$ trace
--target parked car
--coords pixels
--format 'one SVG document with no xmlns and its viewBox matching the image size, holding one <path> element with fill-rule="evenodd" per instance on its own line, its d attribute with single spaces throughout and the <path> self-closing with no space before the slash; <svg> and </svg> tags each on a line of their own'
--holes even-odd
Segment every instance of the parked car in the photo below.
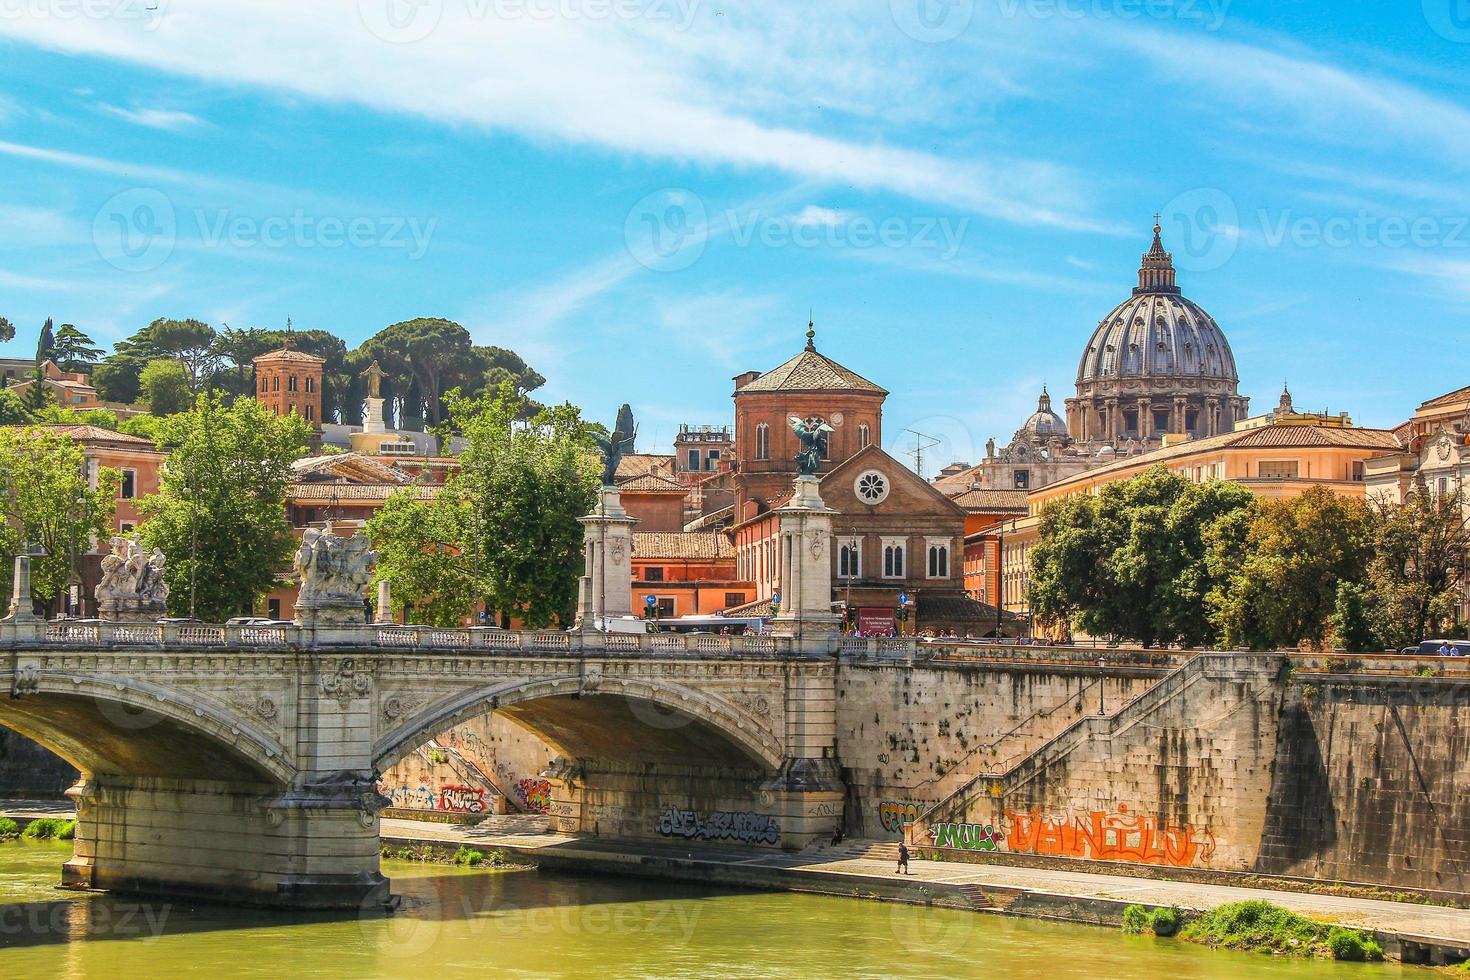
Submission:
<svg viewBox="0 0 1470 980">
<path fill-rule="evenodd" d="M 1442 647 L 1448 648 L 1451 655 L 1470 655 L 1470 640 L 1458 639 L 1434 639 L 1421 641 L 1416 647 L 1406 647 L 1399 651 L 1404 655 L 1431 656 L 1439 655 Z"/>
</svg>

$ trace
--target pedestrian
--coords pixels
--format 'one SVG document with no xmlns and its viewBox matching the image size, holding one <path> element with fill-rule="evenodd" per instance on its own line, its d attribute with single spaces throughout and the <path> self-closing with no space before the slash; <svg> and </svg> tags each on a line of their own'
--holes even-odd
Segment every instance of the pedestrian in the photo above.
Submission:
<svg viewBox="0 0 1470 980">
<path fill-rule="evenodd" d="M 1463 655 L 1457 643 L 1450 645 L 1449 656 L 1458 657 Z"/>
<path fill-rule="evenodd" d="M 1439 656 L 1450 656 L 1450 650 L 1447 643 L 1443 642 L 1437 652 Z"/>
<path fill-rule="evenodd" d="M 900 841 L 898 851 L 898 863 L 896 873 L 905 875 L 909 874 L 908 866 L 909 864 L 909 851 L 904 843 Z"/>
</svg>

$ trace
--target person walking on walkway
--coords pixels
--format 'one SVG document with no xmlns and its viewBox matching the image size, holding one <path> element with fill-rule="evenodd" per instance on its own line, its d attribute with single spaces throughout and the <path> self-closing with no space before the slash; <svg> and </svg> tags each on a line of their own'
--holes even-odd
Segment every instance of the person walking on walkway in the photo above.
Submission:
<svg viewBox="0 0 1470 980">
<path fill-rule="evenodd" d="M 898 863 L 896 873 L 905 875 L 909 874 L 908 866 L 909 862 L 909 851 L 904 843 L 900 841 L 898 851 Z"/>
</svg>

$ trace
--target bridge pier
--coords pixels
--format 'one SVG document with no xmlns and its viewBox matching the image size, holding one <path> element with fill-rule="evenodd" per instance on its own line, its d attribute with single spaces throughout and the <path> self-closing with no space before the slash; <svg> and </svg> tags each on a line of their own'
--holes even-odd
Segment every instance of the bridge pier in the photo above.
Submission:
<svg viewBox="0 0 1470 980">
<path fill-rule="evenodd" d="M 361 780 L 341 779 L 286 792 L 265 783 L 104 775 L 82 780 L 66 794 L 76 803 L 78 819 L 74 856 L 62 868 L 63 887 L 166 894 L 197 899 L 301 908 L 363 908 L 388 900 L 389 882 L 378 872 L 379 844 L 376 811 L 363 808 Z M 367 790 L 377 796 L 368 777 Z"/>
</svg>

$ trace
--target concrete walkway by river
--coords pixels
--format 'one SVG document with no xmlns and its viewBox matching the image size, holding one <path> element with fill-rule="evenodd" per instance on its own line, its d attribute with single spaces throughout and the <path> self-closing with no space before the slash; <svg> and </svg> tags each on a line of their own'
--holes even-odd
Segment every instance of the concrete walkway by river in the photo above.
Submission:
<svg viewBox="0 0 1470 980">
<path fill-rule="evenodd" d="M 1421 904 L 1156 879 L 993 865 L 912 861 L 910 877 L 897 876 L 893 862 L 807 853 L 793 854 L 704 845 L 686 846 L 602 840 L 553 834 L 503 835 L 487 829 L 400 819 L 383 819 L 384 840 L 438 841 L 532 852 L 540 850 L 566 861 L 581 853 L 592 859 L 639 857 L 778 872 L 792 887 L 801 888 L 803 876 L 848 876 L 857 890 L 879 883 L 931 884 L 984 893 L 994 889 L 1112 902 L 1175 906 L 1203 911 L 1231 902 L 1262 898 L 1314 919 L 1361 928 L 1441 948 L 1470 948 L 1470 911 Z"/>
</svg>

